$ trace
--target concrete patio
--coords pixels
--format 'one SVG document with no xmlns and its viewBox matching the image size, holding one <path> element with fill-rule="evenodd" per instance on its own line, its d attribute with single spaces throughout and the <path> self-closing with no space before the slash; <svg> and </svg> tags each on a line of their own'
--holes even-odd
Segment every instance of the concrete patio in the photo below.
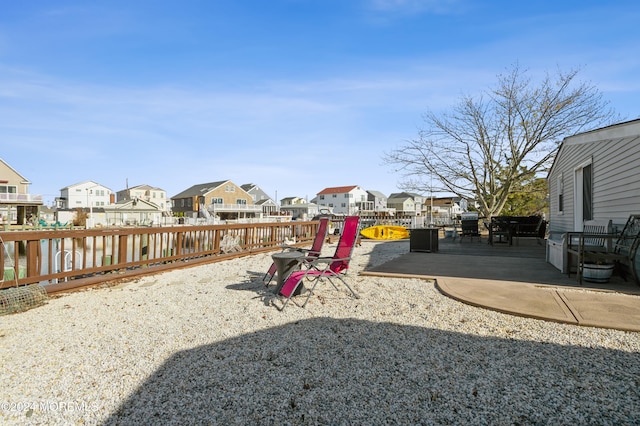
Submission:
<svg viewBox="0 0 640 426">
<path fill-rule="evenodd" d="M 472 305 L 516 315 L 573 324 L 633 331 L 640 331 L 640 287 L 634 281 L 624 281 L 620 276 L 614 275 L 609 283 L 584 283 L 579 286 L 574 273 L 569 278 L 546 261 L 546 247 L 533 238 L 520 238 L 511 245 L 500 243 L 489 245 L 486 237 L 479 238 L 465 239 L 440 238 L 438 252 L 410 252 L 385 264 L 365 270 L 362 275 L 405 277 L 417 277 L 436 280 L 437 288 L 446 295 Z"/>
</svg>

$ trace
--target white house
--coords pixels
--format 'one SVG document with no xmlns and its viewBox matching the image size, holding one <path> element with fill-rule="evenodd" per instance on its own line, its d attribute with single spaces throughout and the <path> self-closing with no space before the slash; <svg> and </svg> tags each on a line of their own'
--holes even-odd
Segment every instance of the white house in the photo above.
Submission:
<svg viewBox="0 0 640 426">
<path fill-rule="evenodd" d="M 563 271 L 566 264 L 565 251 L 563 244 L 563 234 L 570 231 L 582 231 L 584 221 L 594 219 L 611 220 L 619 230 L 624 226 L 630 214 L 638 214 L 640 210 L 640 118 L 567 137 L 562 142 L 548 176 L 549 194 L 549 220 L 548 261 Z"/>
<path fill-rule="evenodd" d="M 115 203 L 115 194 L 107 187 L 92 181 L 83 182 L 68 186 L 60 190 L 60 197 L 56 198 L 56 206 L 58 210 L 58 220 L 64 222 L 68 221 L 73 217 L 75 209 L 81 208 L 88 211 L 88 217 L 86 223 L 87 227 L 90 228 L 96 225 L 105 225 L 104 207 Z"/>
<path fill-rule="evenodd" d="M 60 190 L 60 197 L 56 199 L 56 204 L 59 209 L 71 209 L 82 208 L 102 207 L 115 203 L 115 196 L 110 188 L 92 181 L 86 181 L 65 187 Z"/>
<path fill-rule="evenodd" d="M 297 197 L 286 197 L 280 200 L 281 210 L 283 212 L 289 212 L 294 219 L 309 220 L 318 214 L 318 205 L 312 202 L 308 202 L 305 198 Z"/>
<path fill-rule="evenodd" d="M 320 210 L 324 208 L 332 210 L 334 214 L 340 214 L 351 215 L 356 214 L 361 210 L 361 206 L 366 205 L 368 201 L 368 192 L 358 186 L 354 185 L 352 186 L 332 187 L 324 189 L 317 194 L 317 203 Z"/>
</svg>

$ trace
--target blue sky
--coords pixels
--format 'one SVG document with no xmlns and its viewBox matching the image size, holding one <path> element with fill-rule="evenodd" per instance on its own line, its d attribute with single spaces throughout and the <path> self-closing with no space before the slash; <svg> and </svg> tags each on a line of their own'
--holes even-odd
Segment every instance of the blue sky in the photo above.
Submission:
<svg viewBox="0 0 640 426">
<path fill-rule="evenodd" d="M 31 194 L 42 194 L 48 205 L 64 186 L 90 179 L 116 191 L 143 183 L 165 189 L 170 197 L 195 184 L 228 179 L 238 184 L 255 183 L 272 196 L 312 196 L 328 186 L 358 185 L 387 194 L 398 191 L 399 174 L 383 163 L 384 153 L 417 136 L 424 111 L 448 111 L 465 95 L 479 95 L 496 83 L 496 77 L 517 62 L 534 79 L 548 71 L 582 68 L 577 78 L 595 85 L 614 109 L 628 120 L 640 117 L 640 4 L 636 1 L 603 1 L 357 0 L 113 0 L 109 1 L 39 0 L 19 1 L 0 0 L 0 157 L 31 181 Z"/>
</svg>

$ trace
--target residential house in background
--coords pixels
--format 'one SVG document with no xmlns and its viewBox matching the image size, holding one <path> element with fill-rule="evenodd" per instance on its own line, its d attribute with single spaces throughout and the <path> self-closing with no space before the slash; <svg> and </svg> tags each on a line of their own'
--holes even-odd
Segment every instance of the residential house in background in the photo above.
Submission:
<svg viewBox="0 0 640 426">
<path fill-rule="evenodd" d="M 324 189 L 317 194 L 317 202 L 319 210 L 326 209 L 332 210 L 334 214 L 338 214 L 353 215 L 369 208 L 368 193 L 359 186 L 353 185 L 352 186 L 330 187 Z"/>
<path fill-rule="evenodd" d="M 466 200 L 462 201 L 461 197 L 436 197 L 438 198 L 428 199 L 427 203 L 431 206 L 431 200 L 433 204 L 433 216 L 430 218 L 432 223 L 438 225 L 447 225 L 452 224 L 455 219 L 466 209 L 462 207 L 466 205 Z"/>
<path fill-rule="evenodd" d="M 289 213 L 293 219 L 304 220 L 310 220 L 318 214 L 318 205 L 312 202 L 308 202 L 305 198 L 297 197 L 287 197 L 280 200 L 281 207 L 281 211 Z"/>
<path fill-rule="evenodd" d="M 116 193 L 116 198 L 117 202 L 132 200 L 142 200 L 156 204 L 164 212 L 169 213 L 171 209 L 170 201 L 167 197 L 166 191 L 160 188 L 150 186 L 149 185 L 144 184 L 121 190 Z"/>
<path fill-rule="evenodd" d="M 172 209 L 174 216 L 192 218 L 213 216 L 223 220 L 232 220 L 262 217 L 262 206 L 254 204 L 253 199 L 250 194 L 229 180 L 212 182 L 194 185 L 171 198 L 172 204 Z"/>
<path fill-rule="evenodd" d="M 395 209 L 388 207 L 387 200 L 389 198 L 382 193 L 378 191 L 372 190 L 367 190 L 367 198 L 370 204 L 370 207 L 373 212 L 380 212 L 395 213 Z"/>
<path fill-rule="evenodd" d="M 241 188 L 249 194 L 252 198 L 255 205 L 261 206 L 263 215 L 265 216 L 278 215 L 278 207 L 275 201 L 264 191 L 257 185 L 252 183 L 251 183 L 241 185 Z"/>
<path fill-rule="evenodd" d="M 640 132 L 640 118 L 567 137 L 562 142 L 548 175 L 549 195 L 549 232 L 547 260 L 559 269 L 564 272 L 566 267 L 566 242 L 563 237 L 567 231 L 582 231 L 584 221 L 595 219 L 600 220 L 611 220 L 614 226 L 620 231 L 631 214 L 638 214 L 640 210 Z"/>
<path fill-rule="evenodd" d="M 55 224 L 57 216 L 57 212 L 55 208 L 56 207 L 44 205 L 40 207 L 40 214 L 39 216 L 40 220 L 47 224 Z"/>
<path fill-rule="evenodd" d="M 168 218 L 167 212 L 155 203 L 146 200 L 142 198 L 135 198 L 123 200 L 104 207 L 105 220 L 108 225 L 113 226 L 135 226 L 144 225 L 149 226 L 165 224 Z"/>
<path fill-rule="evenodd" d="M 97 225 L 107 225 L 106 219 L 104 211 L 104 207 L 115 203 L 115 195 L 110 188 L 90 180 L 68 186 L 60 190 L 60 197 L 55 198 L 58 216 L 57 220 L 62 223 L 73 221 L 76 215 L 76 210 L 79 209 L 88 214 L 86 222 L 86 226 L 90 228 Z"/>
<path fill-rule="evenodd" d="M 40 217 L 40 209 L 43 204 L 42 199 L 42 195 L 34 195 L 29 193 L 29 186 L 31 183 L 23 176 L 2 159 L 0 159 L 0 224 L 16 224 L 21 225 L 26 224 L 30 221 L 37 221 Z"/>
<path fill-rule="evenodd" d="M 107 187 L 90 180 L 75 184 L 65 187 L 60 190 L 60 197 L 56 197 L 56 206 L 60 209 L 95 208 L 101 208 L 107 205 L 115 203 L 115 194 Z"/>
<path fill-rule="evenodd" d="M 392 193 L 387 199 L 387 206 L 391 208 L 395 208 L 398 214 L 398 215 L 415 216 L 423 215 L 423 213 L 427 213 L 427 206 L 425 206 L 425 197 L 419 194 L 404 192 L 399 193 Z"/>
</svg>

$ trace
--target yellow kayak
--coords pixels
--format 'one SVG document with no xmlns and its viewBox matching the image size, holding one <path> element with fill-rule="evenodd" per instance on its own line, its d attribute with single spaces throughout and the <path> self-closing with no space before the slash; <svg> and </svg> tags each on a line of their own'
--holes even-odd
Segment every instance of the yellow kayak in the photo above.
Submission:
<svg viewBox="0 0 640 426">
<path fill-rule="evenodd" d="M 402 226 L 384 225 L 376 225 L 364 229 L 360 232 L 362 236 L 371 239 L 384 240 L 388 240 L 405 239 L 409 238 L 409 231 L 406 227 Z"/>
</svg>

